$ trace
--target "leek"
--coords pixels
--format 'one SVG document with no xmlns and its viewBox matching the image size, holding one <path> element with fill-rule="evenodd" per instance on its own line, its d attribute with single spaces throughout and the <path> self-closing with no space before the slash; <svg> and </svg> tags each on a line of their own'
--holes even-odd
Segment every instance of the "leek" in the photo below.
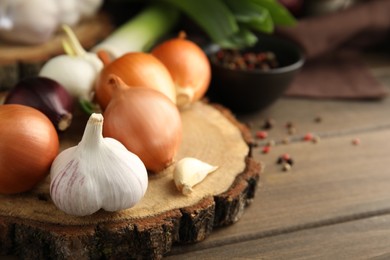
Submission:
<svg viewBox="0 0 390 260">
<path fill-rule="evenodd" d="M 272 33 L 274 30 L 274 24 L 271 16 L 267 8 L 261 6 L 251 0 L 243 0 L 239 1 L 235 0 L 225 0 L 225 2 L 232 11 L 238 22 L 243 24 L 252 29 L 266 33 Z"/>
<path fill-rule="evenodd" d="M 280 4 L 275 0 L 183 0 L 154 0 L 164 2 L 174 6 L 184 13 L 191 19 L 208 35 L 212 42 L 218 45 L 222 48 L 226 48 L 237 49 L 252 46 L 257 42 L 257 35 L 251 30 L 267 33 L 273 33 L 275 25 L 291 25 L 295 24 L 295 19 L 284 6 Z"/>
<path fill-rule="evenodd" d="M 296 20 L 294 16 L 289 12 L 287 8 L 286 8 L 276 0 L 250 0 L 252 3 L 267 9 L 269 12 L 274 24 L 276 25 L 285 26 L 291 26 L 295 24 Z"/>
<path fill-rule="evenodd" d="M 253 44 L 253 37 L 240 37 L 242 33 L 233 13 L 222 0 L 159 0 L 172 5 L 176 7 L 185 14 L 197 24 L 200 26 L 213 42 L 224 48 L 231 48 L 237 47 L 237 44 L 242 45 L 249 45 Z"/>
<path fill-rule="evenodd" d="M 133 52 L 138 51 L 146 52 L 161 38 L 171 31 L 178 21 L 180 12 L 175 7 L 162 4 L 151 4 L 146 7 L 139 13 L 117 29 L 103 41 L 94 47 L 92 51 L 97 52 L 100 50 L 104 50 L 114 59 L 119 57 L 128 52 Z"/>
</svg>

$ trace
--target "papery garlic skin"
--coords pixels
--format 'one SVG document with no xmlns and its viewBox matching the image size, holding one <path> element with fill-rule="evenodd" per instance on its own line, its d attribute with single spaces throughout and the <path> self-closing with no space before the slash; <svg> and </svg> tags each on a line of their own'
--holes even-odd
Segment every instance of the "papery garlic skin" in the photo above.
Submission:
<svg viewBox="0 0 390 260">
<path fill-rule="evenodd" d="M 209 174 L 215 171 L 220 167 L 214 166 L 195 158 L 187 157 L 182 159 L 177 162 L 174 170 L 173 177 L 176 187 L 180 191 L 185 195 L 190 195 L 193 191 L 193 187 L 197 184 L 203 181 L 207 176 Z"/>
<path fill-rule="evenodd" d="M 116 211 L 131 208 L 142 199 L 147 189 L 148 183 L 148 178 L 147 171 L 142 161 L 137 156 L 126 149 L 121 143 L 114 139 L 110 138 L 103 138 L 102 133 L 103 116 L 100 114 L 92 114 L 87 124 L 82 140 L 77 146 L 69 148 L 65 150 L 57 156 L 52 165 L 50 173 L 51 180 L 50 191 L 51 197 L 55 205 L 61 210 L 68 214 L 78 216 L 83 216 L 90 215 L 101 209 L 108 211 Z"/>
</svg>

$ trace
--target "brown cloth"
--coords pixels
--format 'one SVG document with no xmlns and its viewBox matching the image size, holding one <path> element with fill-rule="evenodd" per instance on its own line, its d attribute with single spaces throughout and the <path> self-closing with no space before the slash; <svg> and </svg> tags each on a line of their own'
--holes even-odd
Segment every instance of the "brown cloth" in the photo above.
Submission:
<svg viewBox="0 0 390 260">
<path fill-rule="evenodd" d="M 330 55 L 321 59 L 309 60 L 298 74 L 289 88 L 284 94 L 288 96 L 337 99 L 337 98 L 350 99 L 378 99 L 387 96 L 387 89 L 370 74 L 370 72 L 362 62 L 357 53 L 346 53 L 340 52 L 334 55 Z"/>
<path fill-rule="evenodd" d="M 339 50 L 347 48 L 357 50 L 361 50 L 356 47 L 366 47 L 377 43 L 390 35 L 390 0 L 371 0 L 356 5 L 347 9 L 331 14 L 302 18 L 296 26 L 279 28 L 277 30 L 278 35 L 292 40 L 301 46 L 306 56 L 307 61 L 302 70 L 291 85 L 285 95 L 324 98 L 383 98 L 387 92 L 386 88 L 371 75 L 368 69 L 360 60 L 359 56 L 338 54 Z"/>
</svg>

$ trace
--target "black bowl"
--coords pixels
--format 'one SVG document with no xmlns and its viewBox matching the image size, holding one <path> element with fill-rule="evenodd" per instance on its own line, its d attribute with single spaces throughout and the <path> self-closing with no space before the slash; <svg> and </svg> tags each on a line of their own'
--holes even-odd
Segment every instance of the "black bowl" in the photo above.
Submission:
<svg viewBox="0 0 390 260">
<path fill-rule="evenodd" d="M 304 63 L 304 58 L 302 50 L 294 43 L 273 35 L 260 35 L 258 43 L 254 46 L 240 51 L 242 53 L 252 52 L 255 53 L 270 52 L 274 53 L 278 62 L 278 66 L 265 71 L 261 69 L 244 70 L 240 69 L 231 69 L 216 63 L 212 57 L 219 49 L 212 49 L 206 50 L 211 64 L 212 74 L 211 84 L 206 95 L 213 102 L 221 103 L 235 112 L 240 113 L 246 113 L 261 110 L 266 108 L 275 102 L 287 90 L 293 79 Z"/>
</svg>

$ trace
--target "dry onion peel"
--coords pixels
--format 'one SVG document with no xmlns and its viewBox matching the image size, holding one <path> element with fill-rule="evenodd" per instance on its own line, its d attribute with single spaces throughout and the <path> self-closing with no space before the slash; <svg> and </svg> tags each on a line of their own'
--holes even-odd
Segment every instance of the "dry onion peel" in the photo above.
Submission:
<svg viewBox="0 0 390 260">
<path fill-rule="evenodd" d="M 177 38 L 171 39 L 164 42 L 155 47 L 152 51 L 152 54 L 158 58 L 168 69 L 175 83 L 177 104 L 180 108 L 184 107 L 202 98 L 205 94 L 209 86 L 211 78 L 211 69 L 209 61 L 206 55 L 200 47 L 192 41 L 185 39 L 185 35 L 182 31 Z"/>
<path fill-rule="evenodd" d="M 148 88 L 130 88 L 118 77 L 114 75 L 110 75 L 108 82 L 108 86 L 114 89 L 113 96 L 104 113 L 105 122 L 103 130 L 103 135 L 107 137 L 111 137 L 121 142 L 130 151 L 136 154 L 143 162 L 148 170 L 156 173 L 161 171 L 172 164 L 181 142 L 182 132 L 182 126 L 180 114 L 175 104 L 165 96 L 158 91 Z"/>
<path fill-rule="evenodd" d="M 103 58 L 103 53 L 101 52 L 98 54 L 105 64 L 97 80 L 97 83 L 95 87 L 95 96 L 96 100 L 103 110 L 106 108 L 113 94 L 113 89 L 108 80 L 111 74 L 115 75 L 121 78 L 126 85 L 132 87 L 146 87 L 154 89 L 164 94 L 174 103 L 176 103 L 176 94 L 174 84 L 171 76 L 164 64 L 151 54 L 140 52 L 130 52 L 111 62 L 107 62 L 107 58 Z"/>
</svg>

